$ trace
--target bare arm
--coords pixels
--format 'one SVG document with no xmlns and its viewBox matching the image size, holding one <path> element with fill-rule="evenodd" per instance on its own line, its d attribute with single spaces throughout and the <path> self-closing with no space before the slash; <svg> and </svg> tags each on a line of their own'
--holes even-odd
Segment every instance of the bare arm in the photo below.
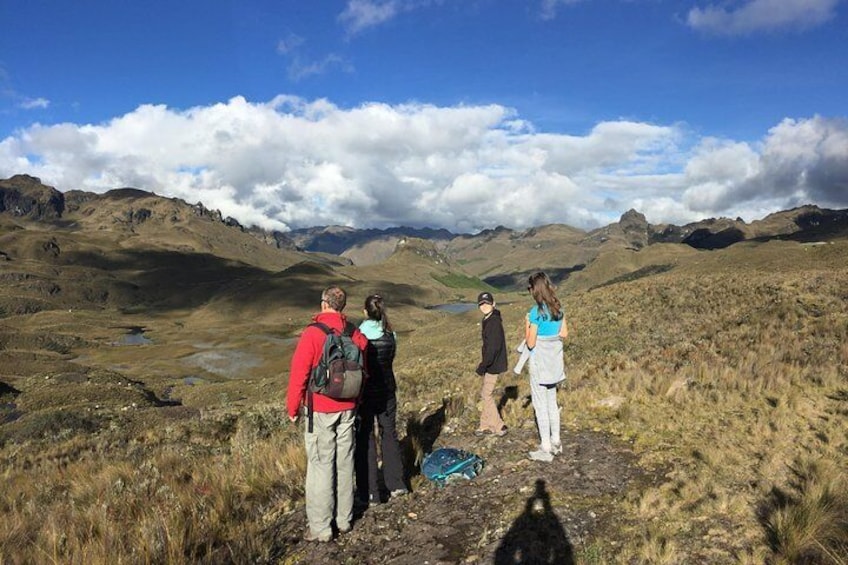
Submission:
<svg viewBox="0 0 848 565">
<path fill-rule="evenodd" d="M 563 317 L 559 335 L 560 338 L 565 339 L 568 337 L 568 331 L 567 320 Z"/>
<path fill-rule="evenodd" d="M 526 345 L 529 349 L 533 349 L 535 347 L 538 333 L 538 325 L 530 323 L 529 314 L 525 319 L 525 339 Z"/>
</svg>

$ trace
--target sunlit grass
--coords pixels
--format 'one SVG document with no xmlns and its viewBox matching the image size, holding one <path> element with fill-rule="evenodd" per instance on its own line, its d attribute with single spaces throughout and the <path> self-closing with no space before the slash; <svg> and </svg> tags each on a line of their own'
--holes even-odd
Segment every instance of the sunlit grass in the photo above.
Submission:
<svg viewBox="0 0 848 565">
<path fill-rule="evenodd" d="M 573 332 L 566 344 L 568 380 L 559 393 L 564 434 L 589 429 L 611 434 L 632 447 L 650 481 L 638 485 L 614 502 L 615 524 L 574 552 L 579 563 L 753 563 L 848 563 L 845 470 L 848 465 L 848 290 L 848 271 L 836 267 L 820 272 L 670 272 L 563 297 Z M 302 505 L 305 460 L 300 429 L 287 423 L 281 401 L 233 403 L 243 382 L 193 390 L 194 398 L 211 398 L 194 416 L 164 421 L 155 407 L 142 407 L 150 422 L 132 420 L 132 411 L 68 417 L 44 380 L 33 395 L 37 416 L 14 424 L 2 449 L 4 487 L 0 493 L 0 563 L 256 562 L 268 558 L 268 536 Z M 480 381 L 474 373 L 480 346 L 479 318 L 475 314 L 434 316 L 401 339 L 396 367 L 399 383 L 399 425 L 407 464 L 419 463 L 435 433 L 470 433 L 477 425 Z M 527 376 L 503 375 L 497 392 L 506 392 L 501 413 L 509 428 L 534 428 Z M 510 348 L 520 341 L 525 303 L 502 305 Z M 97 383 L 115 399 L 144 397 L 135 387 L 104 377 Z M 284 386 L 283 378 L 260 385 L 272 391 Z M 421 477 L 412 477 L 413 490 L 423 486 Z M 73 401 L 84 407 L 82 392 Z"/>
</svg>

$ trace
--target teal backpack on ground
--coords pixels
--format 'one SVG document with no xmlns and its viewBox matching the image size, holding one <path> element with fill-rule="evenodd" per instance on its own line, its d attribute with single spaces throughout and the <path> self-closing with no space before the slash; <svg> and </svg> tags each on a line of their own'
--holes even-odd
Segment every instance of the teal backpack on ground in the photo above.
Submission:
<svg viewBox="0 0 848 565">
<path fill-rule="evenodd" d="M 421 472 L 425 477 L 441 486 L 458 479 L 464 479 L 469 480 L 475 477 L 481 472 L 483 465 L 483 460 L 478 456 L 460 449 L 452 448 L 440 448 L 425 456 L 421 466 Z"/>
</svg>

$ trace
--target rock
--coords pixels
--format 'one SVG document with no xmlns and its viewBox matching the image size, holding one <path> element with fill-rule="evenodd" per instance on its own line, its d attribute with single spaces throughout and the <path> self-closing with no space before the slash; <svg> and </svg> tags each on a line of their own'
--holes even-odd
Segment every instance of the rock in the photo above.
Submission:
<svg viewBox="0 0 848 565">
<path fill-rule="evenodd" d="M 605 408 L 613 410 L 616 410 L 622 406 L 626 400 L 623 396 L 614 395 L 600 400 L 593 405 L 596 408 Z"/>
</svg>

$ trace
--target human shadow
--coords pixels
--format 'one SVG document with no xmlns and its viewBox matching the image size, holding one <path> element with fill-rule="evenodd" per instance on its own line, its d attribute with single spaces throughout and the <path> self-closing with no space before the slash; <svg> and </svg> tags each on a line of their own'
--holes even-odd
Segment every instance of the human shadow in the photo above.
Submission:
<svg viewBox="0 0 848 565">
<path fill-rule="evenodd" d="M 544 480 L 537 479 L 533 495 L 527 500 L 524 511 L 514 522 L 496 550 L 493 563 L 497 565 L 529 564 L 574 565 L 573 548 L 550 503 L 550 497 L 546 490 Z"/>
<path fill-rule="evenodd" d="M 518 385 L 511 385 L 505 387 L 503 392 L 497 404 L 497 408 L 499 412 L 505 407 L 509 400 L 516 400 L 519 398 L 518 389 Z"/>
<path fill-rule="evenodd" d="M 447 410 L 450 400 L 443 399 L 441 406 L 432 413 L 421 419 L 416 415 L 409 417 L 406 426 L 406 435 L 400 442 L 405 472 L 407 483 L 410 478 L 420 473 L 420 465 L 425 455 L 431 452 L 436 441 L 440 435 L 447 419 Z"/>
</svg>

